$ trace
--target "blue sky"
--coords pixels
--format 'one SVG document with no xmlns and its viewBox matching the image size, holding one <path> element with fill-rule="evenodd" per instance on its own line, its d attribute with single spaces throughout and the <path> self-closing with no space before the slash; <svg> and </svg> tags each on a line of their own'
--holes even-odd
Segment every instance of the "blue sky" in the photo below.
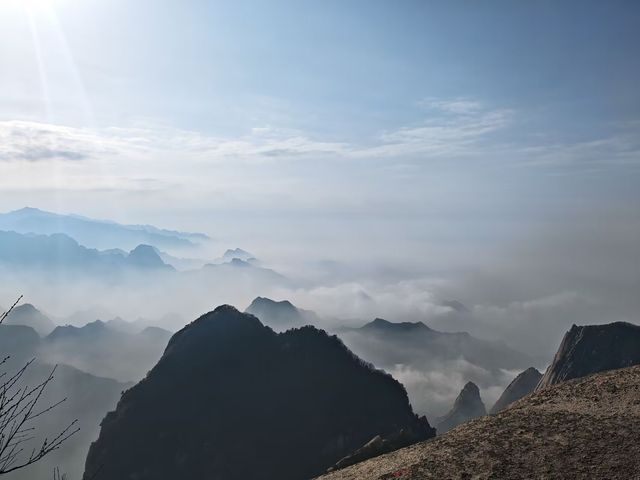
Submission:
<svg viewBox="0 0 640 480">
<path fill-rule="evenodd" d="M 637 223 L 638 177 L 640 162 L 640 55 L 640 5 L 632 1 L 517 2 L 509 1 L 329 1 L 3 0 L 0 4 L 0 185 L 4 210 L 24 205 L 193 230 L 252 243 L 258 233 L 265 249 L 286 243 L 294 250 L 313 240 L 330 251 L 370 238 L 375 251 L 400 241 L 411 258 L 433 243 L 447 249 L 459 244 L 470 253 L 474 247 L 557 224 L 586 221 L 594 214 Z"/>
</svg>

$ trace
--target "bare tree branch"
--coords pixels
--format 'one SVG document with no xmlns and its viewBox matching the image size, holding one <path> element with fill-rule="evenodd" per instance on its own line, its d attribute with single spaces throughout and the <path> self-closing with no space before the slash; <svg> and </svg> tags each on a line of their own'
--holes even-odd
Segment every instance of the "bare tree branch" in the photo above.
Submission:
<svg viewBox="0 0 640 480">
<path fill-rule="evenodd" d="M 40 405 L 45 390 L 54 379 L 57 366 L 53 367 L 46 379 L 34 386 L 24 384 L 25 374 L 36 359 L 32 359 L 14 373 L 0 372 L 0 475 L 7 474 L 16 470 L 24 468 L 39 461 L 52 452 L 60 448 L 62 444 L 79 431 L 77 424 L 77 418 L 52 438 L 45 437 L 41 441 L 37 441 L 37 427 L 34 421 L 44 416 L 64 402 L 66 398 L 42 407 Z M 0 317 L 0 325 L 7 318 L 22 298 L 22 296 L 4 313 Z M 65 476 L 56 468 L 54 475 L 54 480 L 64 480 Z M 5 366 L 10 357 L 5 357 L 0 363 L 0 367 Z"/>
</svg>

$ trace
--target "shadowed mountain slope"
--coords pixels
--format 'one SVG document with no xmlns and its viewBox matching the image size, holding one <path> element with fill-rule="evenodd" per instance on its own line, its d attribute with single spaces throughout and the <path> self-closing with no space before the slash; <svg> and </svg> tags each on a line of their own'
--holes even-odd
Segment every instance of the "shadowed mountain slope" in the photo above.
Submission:
<svg viewBox="0 0 640 480">
<path fill-rule="evenodd" d="M 518 375 L 507 387 L 503 393 L 493 406 L 490 412 L 491 414 L 495 414 L 506 408 L 507 406 L 534 391 L 543 375 L 536 369 L 531 367 Z"/>
<path fill-rule="evenodd" d="M 640 406 L 638 400 L 640 392 L 640 367 L 635 367 L 605 372 L 546 388 L 520 400 L 495 416 L 486 416 L 464 424 L 431 441 L 419 443 L 320 477 L 323 480 L 380 480 L 503 479 L 516 480 L 528 478 L 552 479 L 597 479 L 624 480 L 640 477 Z"/>
<path fill-rule="evenodd" d="M 472 382 L 468 382 L 463 388 L 456 399 L 452 408 L 445 416 L 440 419 L 435 428 L 439 434 L 444 433 L 453 428 L 461 424 L 478 417 L 486 415 L 486 409 L 481 399 L 478 387 Z"/>
<path fill-rule="evenodd" d="M 404 388 L 390 376 L 369 366 L 353 355 L 340 340 L 312 327 L 305 327 L 277 334 L 252 315 L 241 313 L 231 306 L 221 306 L 191 323 L 173 336 L 159 362 L 143 380 L 124 394 L 115 411 L 105 417 L 98 440 L 91 446 L 86 465 L 85 480 L 101 465 L 100 478 L 106 480 L 133 478 L 143 480 L 223 478 L 227 480 L 250 480 L 257 479 L 302 480 L 320 473 L 377 435 L 388 435 L 401 429 L 425 424 L 412 411 Z"/>
</svg>

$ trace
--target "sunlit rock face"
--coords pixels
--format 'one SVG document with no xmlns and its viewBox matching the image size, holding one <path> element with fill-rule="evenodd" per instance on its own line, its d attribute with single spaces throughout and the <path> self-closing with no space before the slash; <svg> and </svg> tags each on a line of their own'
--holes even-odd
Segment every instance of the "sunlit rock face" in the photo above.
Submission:
<svg viewBox="0 0 640 480">
<path fill-rule="evenodd" d="M 172 337 L 161 359 L 143 380 L 124 394 L 115 411 L 105 417 L 98 440 L 92 445 L 86 462 L 85 479 L 91 478 L 98 469 L 103 480 L 201 478 L 250 479 L 307 479 L 321 473 L 377 435 L 389 435 L 400 430 L 424 424 L 413 412 L 403 386 L 390 376 L 367 365 L 349 351 L 339 339 L 313 327 L 305 327 L 278 334 L 251 315 L 242 313 L 229 306 L 222 306 L 191 323 Z"/>
</svg>

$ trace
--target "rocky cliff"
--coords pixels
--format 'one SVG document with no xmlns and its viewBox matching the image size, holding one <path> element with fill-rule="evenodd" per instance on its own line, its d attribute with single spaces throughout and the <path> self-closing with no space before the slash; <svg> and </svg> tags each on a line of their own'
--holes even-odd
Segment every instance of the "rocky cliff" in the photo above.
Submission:
<svg viewBox="0 0 640 480">
<path fill-rule="evenodd" d="M 573 326 L 565 335 L 551 365 L 547 369 L 537 387 L 539 389 L 567 380 L 584 376 L 597 372 L 621 368 L 640 364 L 640 326 L 624 322 L 617 322 L 603 325 Z"/>
</svg>

